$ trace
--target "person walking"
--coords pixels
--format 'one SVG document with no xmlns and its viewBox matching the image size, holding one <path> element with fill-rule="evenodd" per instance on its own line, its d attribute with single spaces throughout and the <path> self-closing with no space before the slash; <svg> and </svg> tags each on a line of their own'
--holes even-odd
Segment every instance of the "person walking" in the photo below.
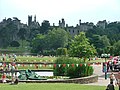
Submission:
<svg viewBox="0 0 120 90">
<path fill-rule="evenodd" d="M 109 79 L 110 77 L 110 82 L 113 82 L 113 85 L 115 85 L 115 77 L 113 72 L 111 73 Z"/>
<path fill-rule="evenodd" d="M 106 89 L 107 90 L 115 90 L 113 83 L 114 82 L 110 82 L 110 85 L 109 83 Z"/>
</svg>

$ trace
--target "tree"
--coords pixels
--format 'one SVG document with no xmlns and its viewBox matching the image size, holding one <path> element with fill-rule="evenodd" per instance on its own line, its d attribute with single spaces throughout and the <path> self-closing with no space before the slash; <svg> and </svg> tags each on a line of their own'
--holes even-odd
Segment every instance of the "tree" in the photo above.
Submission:
<svg viewBox="0 0 120 90">
<path fill-rule="evenodd" d="M 115 55 L 119 56 L 120 54 L 120 40 L 113 45 L 114 55 Z"/>
<path fill-rule="evenodd" d="M 27 30 L 25 28 L 21 28 L 18 33 L 18 35 L 22 41 L 22 48 L 23 46 L 23 40 L 27 39 L 26 38 Z"/>
<path fill-rule="evenodd" d="M 8 33 L 8 28 L 6 27 L 4 27 L 0 29 L 0 47 L 2 47 L 7 48 L 5 47 L 9 46 L 10 37 L 9 39 L 8 36 L 9 38 Z"/>
<path fill-rule="evenodd" d="M 100 49 L 103 49 L 103 52 L 98 54 L 101 55 L 103 53 L 110 53 L 110 52 L 112 48 L 108 46 L 110 46 L 110 41 L 108 37 L 107 39 L 107 35 L 102 35 L 104 36 L 100 36 L 100 39 L 103 45 L 104 46 Z M 112 53 L 112 52 L 111 51 L 111 53 Z"/>
<path fill-rule="evenodd" d="M 96 47 L 94 48 L 103 48 L 104 46 L 103 42 L 101 40 L 101 36 L 99 35 L 92 35 L 92 38 L 90 38 L 90 42 Z"/>
<path fill-rule="evenodd" d="M 9 46 L 10 42 L 14 40 L 16 40 L 17 36 L 16 38 L 16 33 L 18 29 L 17 28 L 17 27 L 13 22 L 10 17 L 6 22 L 5 26 L 1 26 L 0 29 L 0 40 L 1 46 L 0 44 L 1 47 L 5 47 Z"/>
<path fill-rule="evenodd" d="M 59 28 L 55 29 L 55 28 L 51 30 L 50 30 L 47 35 L 46 37 L 46 41 L 48 44 L 49 49 L 55 49 L 56 50 L 58 48 L 62 47 L 62 48 L 68 45 L 68 33 L 63 29 Z"/>
<path fill-rule="evenodd" d="M 98 35 L 94 34 L 96 35 L 92 35 L 92 37 L 90 39 L 90 43 L 92 43 L 95 47 L 98 53 L 98 55 L 101 55 L 102 53 L 106 53 L 107 47 L 110 46 L 110 41 L 108 37 L 106 36 L 108 35 L 101 35 L 103 36 Z"/>
<path fill-rule="evenodd" d="M 90 45 L 88 38 L 87 39 L 84 32 L 79 33 L 81 34 L 75 36 L 71 43 L 69 50 L 69 55 L 75 57 L 83 58 L 87 58 L 88 56 L 88 58 L 96 54 L 96 50 L 93 45 Z"/>
<path fill-rule="evenodd" d="M 106 36 L 108 35 L 105 35 L 101 36 L 101 41 L 103 42 L 104 46 L 105 47 L 106 47 L 110 46 L 110 42 L 108 37 Z"/>
<path fill-rule="evenodd" d="M 10 44 L 11 47 L 19 47 L 20 46 L 19 42 L 15 41 L 12 41 Z"/>
<path fill-rule="evenodd" d="M 43 51 L 45 48 L 46 43 L 45 42 L 45 38 L 46 36 L 41 34 L 37 34 L 36 36 L 32 41 L 32 46 L 31 44 L 32 48 L 32 52 L 35 53 L 43 53 Z"/>
</svg>

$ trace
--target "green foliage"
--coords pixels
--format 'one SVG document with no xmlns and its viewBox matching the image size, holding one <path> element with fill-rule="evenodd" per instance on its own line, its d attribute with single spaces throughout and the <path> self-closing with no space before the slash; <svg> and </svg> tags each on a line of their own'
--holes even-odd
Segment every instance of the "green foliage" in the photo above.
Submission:
<svg viewBox="0 0 120 90">
<path fill-rule="evenodd" d="M 56 56 L 56 50 L 43 50 L 43 51 L 42 55 L 47 56 L 51 55 L 52 56 Z"/>
<path fill-rule="evenodd" d="M 66 57 L 67 53 L 67 48 L 58 48 L 56 53 L 58 54 L 56 55 L 65 55 Z"/>
<path fill-rule="evenodd" d="M 110 44 L 108 37 L 105 35 L 99 36 L 101 35 L 94 35 L 93 35 L 91 40 L 90 38 L 90 42 L 94 44 L 93 45 L 97 48 L 98 55 L 100 55 L 105 52 L 108 53 L 104 50 L 111 45 Z"/>
<path fill-rule="evenodd" d="M 105 50 L 107 50 L 107 47 L 114 47 L 113 45 L 120 40 L 120 22 L 110 22 L 112 23 L 108 23 L 105 28 L 105 29 L 97 27 L 98 26 L 93 27 L 93 29 L 91 29 L 86 32 L 86 36 L 90 39 L 90 43 L 91 43 L 96 47 L 98 55 L 101 55 L 101 53 L 105 53 L 109 52 Z M 113 52 L 110 52 L 111 55 L 114 55 Z M 112 48 L 110 49 L 113 50 Z"/>
<path fill-rule="evenodd" d="M 18 37 L 19 35 L 20 39 L 25 40 L 26 34 L 27 34 L 27 30 L 25 28 L 21 28 L 18 33 Z"/>
<path fill-rule="evenodd" d="M 119 56 L 120 54 L 120 40 L 113 45 L 114 47 L 113 46 L 114 55 L 115 55 Z"/>
<path fill-rule="evenodd" d="M 2 77 L 2 74 L 0 72 L 0 77 Z"/>
<path fill-rule="evenodd" d="M 32 50 L 30 50 L 34 53 L 41 53 L 39 54 L 43 53 L 44 47 L 45 49 L 45 43 L 46 45 L 45 40 L 45 35 L 39 34 L 35 35 L 37 36 L 32 40 Z"/>
<path fill-rule="evenodd" d="M 11 47 L 19 47 L 20 46 L 19 42 L 15 41 L 12 41 L 10 44 Z"/>
<path fill-rule="evenodd" d="M 2 41 L 0 46 L 3 47 L 7 47 L 11 41 L 15 40 L 16 39 L 16 35 L 15 35 L 18 31 L 17 25 L 14 23 L 13 22 L 11 18 L 9 18 L 7 19 L 7 23 L 6 23 L 4 27 L 4 25 L 0 27 L 0 42 L 2 39 Z"/>
<path fill-rule="evenodd" d="M 50 30 L 47 35 L 46 37 L 46 41 L 48 45 L 49 49 L 55 49 L 56 51 L 57 48 L 64 47 L 67 45 L 68 45 L 68 33 L 63 29 L 59 28 L 55 29 L 55 28 L 51 30 Z"/>
<path fill-rule="evenodd" d="M 46 35 L 38 34 L 36 36 L 32 41 L 32 46 L 31 44 L 32 48 L 32 52 L 36 53 L 45 54 L 45 53 L 48 54 L 49 52 L 56 51 L 57 48 L 64 47 L 67 45 L 68 45 L 68 34 L 65 30 L 58 28 L 59 29 L 54 29 L 50 31 L 48 31 L 48 33 Z M 44 53 L 43 51 L 48 51 Z"/>
<path fill-rule="evenodd" d="M 106 36 L 108 35 L 104 35 L 102 36 L 101 37 L 101 41 L 103 42 L 104 46 L 105 47 L 110 46 L 110 41 L 108 37 Z"/>
<path fill-rule="evenodd" d="M 89 65 L 91 64 L 84 63 L 80 61 L 82 60 L 77 60 L 73 58 L 67 57 L 60 57 L 55 61 L 54 70 L 54 75 L 57 76 L 69 76 L 71 78 L 81 77 L 88 76 L 93 74 L 93 70 L 92 66 Z"/>
<path fill-rule="evenodd" d="M 90 45 L 88 38 L 87 39 L 84 32 L 79 33 L 81 34 L 75 36 L 74 39 L 75 40 L 72 40 L 69 51 L 69 54 L 70 56 L 82 58 L 83 56 L 83 58 L 87 58 L 88 56 L 88 58 L 96 54 L 96 50 L 93 45 Z"/>
</svg>

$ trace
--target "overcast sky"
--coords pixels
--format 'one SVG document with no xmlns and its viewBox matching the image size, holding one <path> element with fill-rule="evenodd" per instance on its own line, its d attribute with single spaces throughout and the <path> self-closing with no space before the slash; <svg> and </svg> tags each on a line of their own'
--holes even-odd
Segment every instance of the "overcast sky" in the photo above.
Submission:
<svg viewBox="0 0 120 90">
<path fill-rule="evenodd" d="M 120 0 L 0 0 L 0 21 L 2 21 L 5 17 L 7 18 L 18 17 L 21 21 L 23 23 L 27 23 L 27 19 L 28 15 L 36 15 L 37 19 L 37 21 L 41 24 L 42 21 L 45 20 L 49 20 L 52 26 L 52 23 L 55 23 L 55 25 L 58 25 L 59 20 L 63 18 L 64 18 L 66 22 L 68 25 L 72 25 L 74 26 L 79 23 L 79 19 L 81 19 L 83 23 L 84 22 L 92 22 L 95 24 L 100 20 L 106 20 L 111 22 L 116 21 L 120 21 Z"/>
</svg>

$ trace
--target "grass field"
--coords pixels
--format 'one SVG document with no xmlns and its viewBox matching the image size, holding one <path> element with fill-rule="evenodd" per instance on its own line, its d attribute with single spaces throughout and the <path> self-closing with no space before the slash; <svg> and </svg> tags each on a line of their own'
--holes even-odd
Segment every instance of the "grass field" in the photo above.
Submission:
<svg viewBox="0 0 120 90">
<path fill-rule="evenodd" d="M 18 85 L 14 85 L 4 84 L 0 84 L 0 90 L 105 90 L 106 87 L 104 86 L 93 86 L 85 85 L 75 84 L 71 84 L 57 83 L 19 83 Z M 118 87 L 115 89 L 118 90 Z"/>
</svg>

